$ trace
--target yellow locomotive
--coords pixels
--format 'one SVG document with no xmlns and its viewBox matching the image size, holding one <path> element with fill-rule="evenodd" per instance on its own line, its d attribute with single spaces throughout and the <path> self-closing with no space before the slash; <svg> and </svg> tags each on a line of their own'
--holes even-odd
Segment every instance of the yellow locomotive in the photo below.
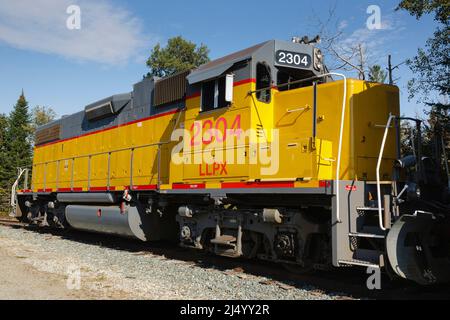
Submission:
<svg viewBox="0 0 450 320">
<path fill-rule="evenodd" d="M 271 40 L 229 55 L 188 71 L 164 78 L 149 78 L 135 84 L 132 92 L 109 97 L 89 105 L 82 111 L 55 121 L 39 128 L 36 135 L 31 186 L 17 192 L 15 217 L 32 222 L 139 238 L 143 240 L 178 239 L 183 246 L 208 250 L 224 256 L 256 258 L 280 262 L 291 269 L 306 270 L 351 265 L 384 267 L 403 277 L 422 283 L 432 282 L 424 271 L 434 273 L 434 278 L 444 279 L 439 268 L 432 268 L 442 260 L 430 258 L 427 270 L 415 263 L 417 255 L 401 241 L 409 227 L 401 218 L 415 212 L 401 212 L 399 206 L 402 190 L 408 183 L 392 175 L 405 169 L 399 151 L 399 92 L 398 87 L 347 78 L 340 74 L 328 72 L 321 52 L 312 43 Z"/>
</svg>

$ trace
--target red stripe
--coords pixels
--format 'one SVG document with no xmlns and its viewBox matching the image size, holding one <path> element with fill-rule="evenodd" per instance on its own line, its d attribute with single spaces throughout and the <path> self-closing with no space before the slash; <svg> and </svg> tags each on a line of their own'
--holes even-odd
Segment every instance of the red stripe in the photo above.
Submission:
<svg viewBox="0 0 450 320">
<path fill-rule="evenodd" d="M 106 187 L 91 187 L 90 186 L 89 191 L 95 191 L 93 192 L 100 191 L 108 191 L 108 188 Z"/>
<path fill-rule="evenodd" d="M 71 191 L 77 192 L 81 192 L 82 190 L 82 188 L 73 188 L 73 191 L 72 188 L 59 188 L 58 187 L 57 192 L 73 192 Z"/>
<path fill-rule="evenodd" d="M 172 187 L 174 189 L 205 189 L 205 184 L 203 183 L 199 184 L 173 184 Z"/>
<path fill-rule="evenodd" d="M 157 185 L 140 185 L 136 186 L 132 186 L 132 190 L 155 190 L 157 189 Z"/>
<path fill-rule="evenodd" d="M 108 188 L 109 187 L 92 187 L 88 190 L 91 191 L 111 191 L 115 191 L 116 189 L 116 187 L 112 186 Z M 55 191 L 60 192 L 72 192 L 72 188 L 59 188 Z M 79 192 L 82 191 L 82 188 L 73 188 L 74 193 L 75 192 Z"/>
<path fill-rule="evenodd" d="M 225 182 L 227 183 L 222 183 L 222 188 L 226 189 L 235 188 L 293 188 L 294 186 L 294 182 L 245 182 L 241 183 L 237 182 Z"/>
<path fill-rule="evenodd" d="M 126 123 L 103 129 L 91 132 L 77 136 L 72 137 L 47 143 L 45 144 L 39 145 L 34 148 L 39 148 L 71 140 L 96 134 L 114 129 L 131 125 L 137 123 L 150 120 L 169 115 L 177 113 L 180 109 L 176 109 L 167 112 L 136 120 Z"/>
<path fill-rule="evenodd" d="M 248 78 L 250 79 L 245 79 L 234 83 L 234 86 L 237 86 L 249 83 L 256 83 L 256 79 L 254 78 Z"/>
<path fill-rule="evenodd" d="M 221 184 L 222 189 L 245 188 L 295 188 L 294 182 L 225 182 Z M 206 183 L 192 184 L 188 184 L 174 183 L 171 188 L 177 190 L 200 189 L 206 189 Z M 130 188 L 137 191 L 142 190 L 158 190 L 157 185 L 137 185 Z M 100 191 L 108 191 L 108 187 L 91 187 L 89 190 L 93 192 Z M 322 180 L 319 183 L 319 187 L 329 187 L 331 182 Z M 58 188 L 57 191 L 60 192 L 72 192 L 72 188 Z M 52 189 L 38 189 L 38 192 L 52 192 Z M 82 188 L 73 188 L 73 192 L 78 192 L 82 191 Z M 113 186 L 109 187 L 109 191 L 115 191 L 116 187 Z M 32 192 L 32 190 L 24 190 L 21 192 Z M 125 189 L 129 190 L 129 187 L 125 187 Z"/>
</svg>

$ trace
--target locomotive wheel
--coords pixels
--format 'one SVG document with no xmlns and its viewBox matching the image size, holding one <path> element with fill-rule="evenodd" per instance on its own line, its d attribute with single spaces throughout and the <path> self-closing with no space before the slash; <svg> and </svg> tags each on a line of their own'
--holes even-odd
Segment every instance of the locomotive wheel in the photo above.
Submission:
<svg viewBox="0 0 450 320">
<path fill-rule="evenodd" d="M 402 278 L 412 280 L 422 285 L 428 285 L 450 281 L 450 223 L 443 221 L 439 221 L 431 215 L 425 214 L 419 215 L 403 215 L 393 226 L 387 236 L 387 252 L 390 264 L 394 272 Z"/>
</svg>

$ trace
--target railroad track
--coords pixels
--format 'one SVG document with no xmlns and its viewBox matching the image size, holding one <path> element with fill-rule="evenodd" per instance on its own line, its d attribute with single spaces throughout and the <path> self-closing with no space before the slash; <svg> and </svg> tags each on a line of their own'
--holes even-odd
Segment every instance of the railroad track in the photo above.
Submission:
<svg viewBox="0 0 450 320">
<path fill-rule="evenodd" d="M 75 230 L 64 230 L 39 227 L 20 222 L 10 218 L 0 218 L 0 225 L 11 227 L 17 227 L 45 234 L 63 237 L 68 240 L 106 247 L 119 250 L 124 250 L 138 255 L 145 254 L 159 255 L 169 259 L 194 263 L 200 267 L 218 269 L 231 276 L 250 275 L 263 276 L 269 278 L 272 282 L 280 284 L 287 284 L 294 287 L 307 285 L 318 291 L 327 292 L 340 292 L 356 298 L 381 299 L 450 299 L 449 285 L 441 285 L 437 287 L 423 287 L 407 281 L 400 281 L 392 282 L 384 274 L 382 280 L 383 290 L 368 290 L 365 285 L 368 276 L 363 268 L 353 268 L 333 269 L 329 271 L 319 271 L 308 274 L 293 274 L 286 271 L 281 265 L 269 262 L 257 260 L 234 259 L 217 256 L 197 250 L 182 248 L 174 243 L 164 242 L 146 243 L 124 238 L 120 242 L 114 237 L 106 238 L 102 235 Z"/>
<path fill-rule="evenodd" d="M 0 225 L 8 226 L 12 226 L 25 227 L 30 225 L 28 224 L 26 224 L 19 221 L 13 218 L 0 218 Z"/>
</svg>

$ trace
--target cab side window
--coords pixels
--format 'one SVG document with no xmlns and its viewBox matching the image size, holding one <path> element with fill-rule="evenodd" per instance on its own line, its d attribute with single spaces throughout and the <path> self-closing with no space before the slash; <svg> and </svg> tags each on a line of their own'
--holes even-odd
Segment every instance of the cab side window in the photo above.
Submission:
<svg viewBox="0 0 450 320">
<path fill-rule="evenodd" d="M 271 85 L 272 83 L 270 67 L 264 63 L 258 63 L 256 67 L 256 96 L 258 100 L 267 103 L 271 102 Z"/>
<path fill-rule="evenodd" d="M 202 83 L 201 96 L 201 111 L 208 111 L 220 108 L 226 107 L 230 104 L 225 100 L 225 76 L 224 76 L 217 79 L 208 81 Z"/>
</svg>

